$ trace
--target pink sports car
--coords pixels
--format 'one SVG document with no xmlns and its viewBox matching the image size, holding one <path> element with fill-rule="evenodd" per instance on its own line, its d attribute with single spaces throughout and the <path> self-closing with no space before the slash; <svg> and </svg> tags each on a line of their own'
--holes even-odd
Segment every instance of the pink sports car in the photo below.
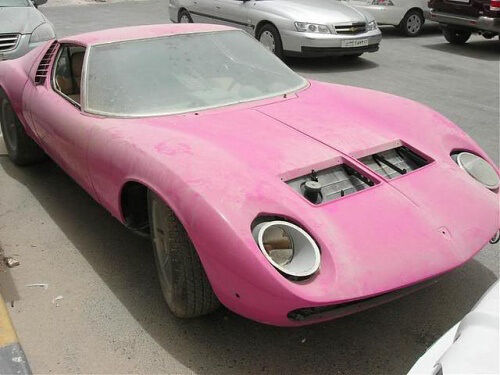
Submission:
<svg viewBox="0 0 500 375">
<path fill-rule="evenodd" d="M 419 104 L 403 98 L 364 89 L 309 81 L 299 76 L 244 32 L 223 26 L 187 24 L 123 28 L 85 34 L 47 43 L 19 59 L 0 63 L 0 119 L 6 146 L 13 163 L 26 166 L 48 155 L 121 222 L 135 232 L 152 238 L 160 283 L 168 306 L 177 317 L 193 317 L 213 311 L 221 303 L 238 314 L 270 325 L 297 326 L 336 318 L 407 294 L 466 262 L 497 234 L 499 226 L 498 169 L 473 140 L 446 118 Z"/>
</svg>

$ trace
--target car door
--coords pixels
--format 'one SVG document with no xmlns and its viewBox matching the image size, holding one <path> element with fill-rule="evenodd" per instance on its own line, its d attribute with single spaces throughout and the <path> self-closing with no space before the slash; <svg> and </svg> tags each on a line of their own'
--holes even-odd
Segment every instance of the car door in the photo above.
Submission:
<svg viewBox="0 0 500 375">
<path fill-rule="evenodd" d="M 82 113 L 80 103 L 81 74 L 85 55 L 85 48 L 81 46 L 69 45 L 59 45 L 49 66 L 46 79 L 43 84 L 35 84 L 28 88 L 29 92 L 25 94 L 30 99 L 25 106 L 30 115 L 31 121 L 39 141 L 51 158 L 81 185 L 86 190 L 94 196 L 87 168 L 87 147 L 90 134 L 95 125 L 96 120 Z"/>
<path fill-rule="evenodd" d="M 215 0 L 192 0 L 191 9 L 188 9 L 190 13 L 191 17 L 195 23 L 214 23 L 215 5 Z"/>
<path fill-rule="evenodd" d="M 249 7 L 252 6 L 253 1 L 233 0 L 215 0 L 215 4 L 216 22 L 221 24 L 240 28 L 252 34 L 253 34 L 253 29 L 249 15 Z"/>
</svg>

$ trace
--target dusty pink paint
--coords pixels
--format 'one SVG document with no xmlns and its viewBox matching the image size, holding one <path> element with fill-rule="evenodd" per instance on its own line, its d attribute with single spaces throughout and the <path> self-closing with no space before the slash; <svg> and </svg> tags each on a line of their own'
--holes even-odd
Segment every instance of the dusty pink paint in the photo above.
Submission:
<svg viewBox="0 0 500 375">
<path fill-rule="evenodd" d="M 287 312 L 298 308 L 327 305 L 364 298 L 404 287 L 437 276 L 463 264 L 485 245 L 499 227 L 498 192 L 489 191 L 471 178 L 450 159 L 450 151 L 457 149 L 469 150 L 491 161 L 472 139 L 451 122 L 434 111 L 410 100 L 370 90 L 311 81 L 309 87 L 293 95 L 196 113 L 141 119 L 112 119 L 82 113 L 53 91 L 48 81 L 44 86 L 33 86 L 32 76 L 48 44 L 17 60 L 0 63 L 0 85 L 5 90 L 29 133 L 92 196 L 121 221 L 120 192 L 126 181 L 138 181 L 159 194 L 180 218 L 195 245 L 214 290 L 222 303 L 239 314 L 264 323 L 279 325 L 301 325 L 286 318 Z M 298 222 L 316 239 L 322 250 L 321 271 L 308 281 L 295 283 L 283 278 L 264 258 L 251 235 L 250 224 L 259 214 L 276 214 Z M 349 161 L 379 183 L 370 189 L 318 206 L 313 205 L 290 189 L 282 180 L 298 176 L 311 170 L 329 166 L 340 158 Z M 388 182 L 364 167 L 355 159 L 401 140 L 433 159 L 428 166 Z M 84 45 L 181 33 L 225 30 L 220 26 L 183 24 L 135 27 L 91 33 L 60 40 Z"/>
</svg>

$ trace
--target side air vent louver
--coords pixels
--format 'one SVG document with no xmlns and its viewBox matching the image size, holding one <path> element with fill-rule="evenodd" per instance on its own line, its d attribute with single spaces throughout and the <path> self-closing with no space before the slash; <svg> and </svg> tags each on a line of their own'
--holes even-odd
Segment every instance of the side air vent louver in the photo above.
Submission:
<svg viewBox="0 0 500 375">
<path fill-rule="evenodd" d="M 56 51 L 57 43 L 54 42 L 48 49 L 45 54 L 41 60 L 35 75 L 35 83 L 36 85 L 40 85 L 44 84 L 47 76 L 50 63 L 55 52 Z"/>
<path fill-rule="evenodd" d="M 315 204 L 323 203 L 340 198 L 347 195 L 363 190 L 375 184 L 372 180 L 354 168 L 346 164 L 342 164 L 319 171 L 312 170 L 310 174 L 287 181 L 286 183 L 297 192 L 311 202 Z"/>
<path fill-rule="evenodd" d="M 378 174 L 388 179 L 391 179 L 400 176 L 429 164 L 429 161 L 414 152 L 407 147 L 403 146 L 388 150 L 361 158 L 359 160 L 373 171 Z"/>
</svg>

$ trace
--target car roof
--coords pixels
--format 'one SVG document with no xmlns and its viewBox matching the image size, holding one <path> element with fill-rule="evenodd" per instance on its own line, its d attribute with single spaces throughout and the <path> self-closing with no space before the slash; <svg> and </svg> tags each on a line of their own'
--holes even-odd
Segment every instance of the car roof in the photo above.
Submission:
<svg viewBox="0 0 500 375">
<path fill-rule="evenodd" d="M 180 24 L 170 24 L 148 25 L 126 27 L 110 29 L 87 33 L 67 37 L 59 39 L 59 43 L 72 43 L 81 44 L 85 46 L 132 40 L 153 38 L 163 36 L 188 34 L 193 33 L 213 32 L 231 30 L 238 30 L 231 27 L 219 25 L 207 24 L 182 23 Z"/>
</svg>

